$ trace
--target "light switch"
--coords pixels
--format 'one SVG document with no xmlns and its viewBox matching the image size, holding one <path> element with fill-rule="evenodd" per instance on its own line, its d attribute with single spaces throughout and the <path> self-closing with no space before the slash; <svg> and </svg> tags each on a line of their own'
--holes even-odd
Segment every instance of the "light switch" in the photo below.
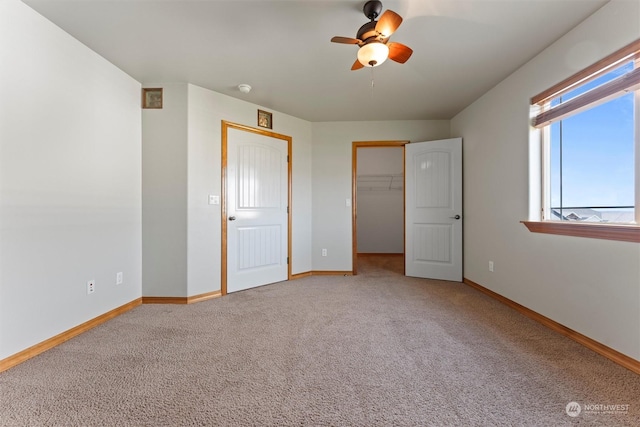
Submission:
<svg viewBox="0 0 640 427">
<path fill-rule="evenodd" d="M 346 200 L 346 207 L 351 207 L 351 200 L 352 199 L 348 198 Z"/>
<path fill-rule="evenodd" d="M 220 203 L 219 196 L 215 195 L 209 195 L 209 205 L 219 205 Z"/>
</svg>

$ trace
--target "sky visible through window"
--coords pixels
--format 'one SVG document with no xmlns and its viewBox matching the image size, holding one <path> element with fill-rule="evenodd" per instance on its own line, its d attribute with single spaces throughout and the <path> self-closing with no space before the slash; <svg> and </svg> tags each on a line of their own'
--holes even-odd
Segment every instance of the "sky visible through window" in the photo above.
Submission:
<svg viewBox="0 0 640 427">
<path fill-rule="evenodd" d="M 574 115 L 551 125 L 551 207 L 560 207 L 562 191 L 562 207 L 634 206 L 634 94 L 628 93 L 598 106 Z M 619 76 L 633 69 L 633 62 L 628 63 L 563 96 L 561 100 L 565 101 Z M 555 99 L 551 105 L 557 105 L 560 101 Z M 560 156 L 560 147 L 562 141 L 562 156 Z"/>
</svg>

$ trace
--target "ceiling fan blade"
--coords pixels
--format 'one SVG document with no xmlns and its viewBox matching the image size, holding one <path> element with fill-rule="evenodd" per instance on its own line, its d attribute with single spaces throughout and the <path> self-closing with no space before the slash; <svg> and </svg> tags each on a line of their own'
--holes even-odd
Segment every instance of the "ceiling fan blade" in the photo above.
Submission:
<svg viewBox="0 0 640 427">
<path fill-rule="evenodd" d="M 347 37 L 335 36 L 331 39 L 331 42 L 337 43 L 348 44 L 357 44 L 361 43 L 361 40 Z"/>
<path fill-rule="evenodd" d="M 386 38 L 395 32 L 402 22 L 402 17 L 395 12 L 391 10 L 386 10 L 380 17 L 376 25 L 375 30 L 379 33 Z"/>
<path fill-rule="evenodd" d="M 393 60 L 399 63 L 405 63 L 411 56 L 413 52 L 412 49 L 405 45 L 396 42 L 392 42 L 387 45 L 389 48 L 389 59 Z"/>
<path fill-rule="evenodd" d="M 357 70 L 365 67 L 364 66 L 357 58 L 356 60 L 353 65 L 352 64 L 351 70 Z"/>
</svg>

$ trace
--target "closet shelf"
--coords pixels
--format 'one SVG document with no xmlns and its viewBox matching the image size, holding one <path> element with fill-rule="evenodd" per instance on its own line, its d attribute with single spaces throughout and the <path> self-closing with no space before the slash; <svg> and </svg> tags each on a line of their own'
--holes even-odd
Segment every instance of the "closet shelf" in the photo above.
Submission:
<svg viewBox="0 0 640 427">
<path fill-rule="evenodd" d="M 403 191 L 404 177 L 402 173 L 399 174 L 363 174 L 357 176 L 357 191 Z"/>
</svg>

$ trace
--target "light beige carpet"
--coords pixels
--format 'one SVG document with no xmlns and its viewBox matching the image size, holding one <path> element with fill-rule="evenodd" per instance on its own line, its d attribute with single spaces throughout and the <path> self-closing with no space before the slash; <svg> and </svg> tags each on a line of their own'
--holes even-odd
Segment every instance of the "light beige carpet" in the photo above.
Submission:
<svg viewBox="0 0 640 427">
<path fill-rule="evenodd" d="M 506 425 L 550 426 L 573 425 L 640 425 L 640 377 L 583 347 L 551 331 L 465 285 L 403 277 L 400 259 L 363 258 L 358 277 L 317 276 L 271 285 L 188 306 L 144 305 L 0 375 L 0 425 L 7 426 L 347 426 Z M 571 400 L 580 403 L 582 411 L 577 417 L 569 417 L 564 410 Z M 628 405 L 628 411 L 604 412 L 594 405 Z"/>
</svg>

